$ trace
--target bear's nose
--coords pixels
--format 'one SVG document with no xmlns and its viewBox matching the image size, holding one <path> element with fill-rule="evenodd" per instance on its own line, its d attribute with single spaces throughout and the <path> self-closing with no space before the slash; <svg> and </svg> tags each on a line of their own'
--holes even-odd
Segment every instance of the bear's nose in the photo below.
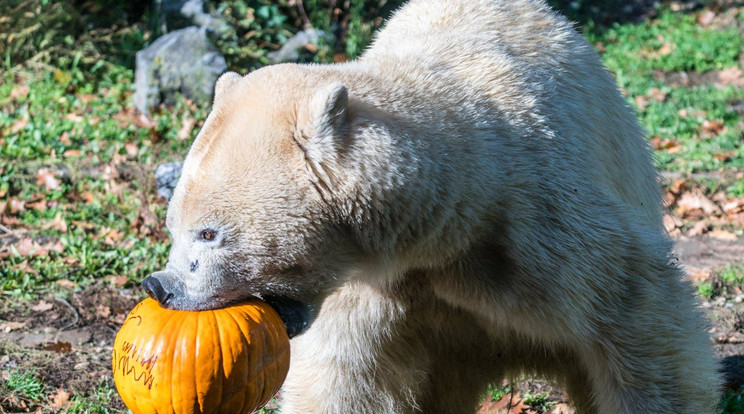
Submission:
<svg viewBox="0 0 744 414">
<path fill-rule="evenodd" d="M 165 306 L 170 299 L 174 294 L 167 292 L 163 286 L 158 278 L 153 274 L 144 279 L 141 283 L 142 286 L 146 291 L 150 297 L 158 301 L 162 305 L 160 306 Z"/>
</svg>

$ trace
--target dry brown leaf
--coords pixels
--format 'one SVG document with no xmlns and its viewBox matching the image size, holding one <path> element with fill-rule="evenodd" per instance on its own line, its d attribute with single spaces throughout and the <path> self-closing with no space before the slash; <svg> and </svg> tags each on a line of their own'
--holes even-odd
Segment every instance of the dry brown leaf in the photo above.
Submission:
<svg viewBox="0 0 744 414">
<path fill-rule="evenodd" d="M 687 232 L 686 235 L 689 237 L 693 237 L 701 235 L 708 232 L 710 227 L 710 223 L 706 220 L 696 222 Z"/>
<path fill-rule="evenodd" d="M 51 406 L 60 409 L 65 408 L 70 405 L 70 393 L 59 388 L 51 395 Z"/>
<path fill-rule="evenodd" d="M 649 104 L 649 101 L 645 96 L 639 95 L 634 98 L 634 99 L 637 109 L 639 112 L 643 112 L 645 109 Z"/>
<path fill-rule="evenodd" d="M 721 240 L 728 241 L 735 241 L 737 240 L 737 236 L 733 233 L 729 231 L 725 230 L 714 230 L 708 233 L 711 237 Z"/>
<path fill-rule="evenodd" d="M 737 67 L 733 67 L 729 68 L 723 69 L 717 72 L 717 82 L 714 83 L 718 87 L 724 87 L 730 85 L 740 87 L 744 87 L 744 72 Z"/>
<path fill-rule="evenodd" d="M 66 232 L 68 228 L 67 224 L 63 217 L 61 212 L 57 212 L 57 213 L 53 219 L 40 227 L 43 229 L 51 229 L 56 230 L 62 232 Z"/>
<path fill-rule="evenodd" d="M 716 15 L 715 11 L 710 10 L 706 10 L 704 11 L 698 15 L 697 19 L 697 23 L 701 25 L 702 26 L 707 26 L 712 22 Z"/>
<path fill-rule="evenodd" d="M 46 189 L 48 191 L 61 189 L 60 182 L 56 177 L 54 173 L 47 168 L 42 168 L 38 170 L 36 177 L 37 185 L 42 186 L 43 185 Z"/>
<path fill-rule="evenodd" d="M 68 120 L 72 121 L 76 123 L 81 121 L 85 118 L 81 116 L 74 113 L 69 113 L 64 117 Z"/>
<path fill-rule="evenodd" d="M 61 279 L 56 281 L 57 285 L 63 288 L 71 289 L 77 286 L 78 285 L 74 282 L 66 279 Z"/>
<path fill-rule="evenodd" d="M 12 331 L 21 329 L 25 326 L 25 322 L 11 322 L 13 321 L 9 322 L 0 323 L 0 331 L 3 332 L 7 333 Z"/>
<path fill-rule="evenodd" d="M 20 97 L 24 97 L 24 98 L 28 96 L 30 91 L 28 85 L 26 84 L 19 84 L 21 85 L 16 85 L 12 91 L 11 89 L 10 96 L 11 100 L 15 101 Z"/>
<path fill-rule="evenodd" d="M 657 101 L 662 102 L 666 101 L 667 97 L 667 93 L 657 88 L 652 88 L 647 94 L 648 97 L 653 100 Z"/>
<path fill-rule="evenodd" d="M 667 214 L 665 214 L 663 218 L 663 223 L 665 228 L 667 232 L 671 234 L 675 232 L 675 231 L 679 231 L 677 228 L 677 224 L 675 220 L 671 215 Z"/>
<path fill-rule="evenodd" d="M 80 150 L 66 150 L 63 154 L 63 156 L 67 158 L 74 157 L 78 157 L 82 156 L 82 151 Z"/>
<path fill-rule="evenodd" d="M 701 125 L 700 130 L 703 136 L 710 138 L 710 137 L 714 137 L 722 133 L 726 129 L 722 120 L 704 120 Z"/>
<path fill-rule="evenodd" d="M 667 42 L 668 43 L 663 43 L 661 47 L 658 50 L 658 54 L 662 56 L 664 56 L 668 55 L 672 53 L 672 51 L 676 49 L 676 44 L 669 43 Z"/>
<path fill-rule="evenodd" d="M 8 213 L 13 214 L 14 214 L 25 211 L 25 201 L 12 198 L 8 200 L 6 210 L 7 208 Z"/>
<path fill-rule="evenodd" d="M 107 278 L 118 288 L 120 288 L 124 286 L 129 282 L 129 278 L 127 276 L 117 275 L 112 275 Z"/>
<path fill-rule="evenodd" d="M 43 300 L 42 299 L 39 303 L 29 308 L 31 309 L 31 310 L 40 312 L 47 311 L 53 308 L 53 304 L 50 303 Z"/>
<path fill-rule="evenodd" d="M 18 120 L 12 125 L 10 129 L 11 133 L 15 134 L 17 133 L 22 129 L 29 123 L 29 119 L 24 118 Z"/>
<path fill-rule="evenodd" d="M 720 208 L 712 201 L 707 197 L 698 189 L 694 189 L 690 191 L 684 192 L 677 201 L 677 213 L 684 217 L 687 212 L 698 209 L 707 214 L 720 214 L 721 212 Z"/>
<path fill-rule="evenodd" d="M 736 156 L 736 152 L 732 150 L 733 151 L 728 151 L 720 153 L 714 153 L 713 156 L 716 160 L 718 160 L 722 162 L 726 162 L 731 160 L 732 159 Z"/>
<path fill-rule="evenodd" d="M 197 121 L 193 118 L 189 117 L 183 121 L 183 125 L 179 131 L 177 136 L 179 140 L 185 140 L 189 138 L 191 133 Z"/>
<path fill-rule="evenodd" d="M 128 156 L 132 157 L 136 157 L 139 151 L 139 147 L 136 144 L 132 143 L 127 143 L 123 145 Z"/>
<path fill-rule="evenodd" d="M 67 131 L 66 131 L 62 133 L 59 138 L 60 142 L 61 142 L 66 145 L 71 145 L 71 141 L 69 137 L 69 135 Z"/>
<path fill-rule="evenodd" d="M 711 274 L 710 269 L 687 266 L 686 269 L 688 278 L 692 281 L 696 283 L 702 282 L 710 278 Z"/>
<path fill-rule="evenodd" d="M 111 308 L 105 305 L 100 304 L 96 306 L 96 314 L 99 316 L 106 318 L 111 315 Z"/>
</svg>

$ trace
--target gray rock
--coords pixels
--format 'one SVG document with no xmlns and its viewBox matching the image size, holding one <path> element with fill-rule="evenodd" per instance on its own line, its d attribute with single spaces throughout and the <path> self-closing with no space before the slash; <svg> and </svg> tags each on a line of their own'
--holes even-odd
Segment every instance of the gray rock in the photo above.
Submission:
<svg viewBox="0 0 744 414">
<path fill-rule="evenodd" d="M 174 104 L 178 93 L 198 104 L 208 104 L 212 98 L 215 84 L 218 77 L 227 70 L 225 59 L 206 36 L 206 28 L 189 27 L 163 35 L 152 44 L 136 54 L 135 92 L 134 99 L 136 108 L 141 112 L 148 114 L 150 108 L 161 103 Z"/>
<path fill-rule="evenodd" d="M 209 26 L 216 19 L 205 12 L 204 4 L 204 0 L 161 0 L 161 11 L 167 32 L 190 26 Z"/>
<path fill-rule="evenodd" d="M 274 63 L 297 61 L 300 57 L 299 52 L 302 48 L 309 44 L 316 45 L 320 39 L 333 40 L 332 36 L 322 31 L 316 30 L 312 28 L 308 28 L 296 34 L 285 42 L 283 46 L 278 50 L 267 55 Z"/>
<path fill-rule="evenodd" d="M 156 169 L 155 175 L 157 182 L 157 188 L 158 194 L 169 201 L 171 197 L 180 177 L 183 165 L 183 162 L 172 162 L 158 165 Z"/>
</svg>

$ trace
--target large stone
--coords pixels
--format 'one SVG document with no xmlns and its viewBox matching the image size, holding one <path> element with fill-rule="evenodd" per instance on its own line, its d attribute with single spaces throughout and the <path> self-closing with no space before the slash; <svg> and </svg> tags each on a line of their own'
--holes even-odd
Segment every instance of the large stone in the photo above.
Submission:
<svg viewBox="0 0 744 414">
<path fill-rule="evenodd" d="M 163 35 L 152 44 L 136 54 L 135 93 L 135 106 L 140 112 L 149 113 L 150 108 L 161 103 L 173 104 L 179 94 L 199 104 L 208 104 L 212 98 L 215 84 L 218 77 L 227 70 L 225 59 L 206 36 L 206 28 L 188 27 Z"/>
</svg>

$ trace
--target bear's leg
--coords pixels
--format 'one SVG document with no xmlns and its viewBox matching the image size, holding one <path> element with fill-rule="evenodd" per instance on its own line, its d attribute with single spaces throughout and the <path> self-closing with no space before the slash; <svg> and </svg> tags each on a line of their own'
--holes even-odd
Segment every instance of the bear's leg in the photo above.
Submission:
<svg viewBox="0 0 744 414">
<path fill-rule="evenodd" d="M 315 320 L 306 332 L 292 340 L 290 370 L 281 392 L 281 412 L 285 414 L 326 413 L 330 414 L 365 413 L 414 413 L 426 382 L 429 356 L 421 339 L 407 327 L 408 305 L 391 296 L 362 284 L 348 283 L 326 299 Z"/>
<path fill-rule="evenodd" d="M 636 288 L 634 297 L 625 299 L 624 306 L 606 316 L 606 323 L 598 325 L 596 337 L 588 340 L 588 346 L 577 348 L 576 354 L 580 356 L 591 387 L 591 398 L 595 403 L 597 413 L 619 414 L 652 413 L 711 413 L 715 411 L 718 389 L 718 380 L 715 363 L 699 312 L 695 309 L 689 288 L 677 279 L 667 278 L 662 281 L 666 286 L 657 286 L 652 289 Z M 647 294 L 648 291 L 665 292 L 664 296 Z M 574 394 L 574 398 L 587 399 L 586 395 Z"/>
<path fill-rule="evenodd" d="M 308 331 L 292 340 L 290 372 L 282 390 L 281 410 L 283 414 L 308 413 L 386 413 L 473 413 L 489 379 L 493 378 L 495 362 L 484 334 L 465 312 L 456 310 L 436 300 L 421 287 L 396 287 L 388 292 L 361 284 L 349 283 L 325 300 L 319 314 Z"/>
</svg>

